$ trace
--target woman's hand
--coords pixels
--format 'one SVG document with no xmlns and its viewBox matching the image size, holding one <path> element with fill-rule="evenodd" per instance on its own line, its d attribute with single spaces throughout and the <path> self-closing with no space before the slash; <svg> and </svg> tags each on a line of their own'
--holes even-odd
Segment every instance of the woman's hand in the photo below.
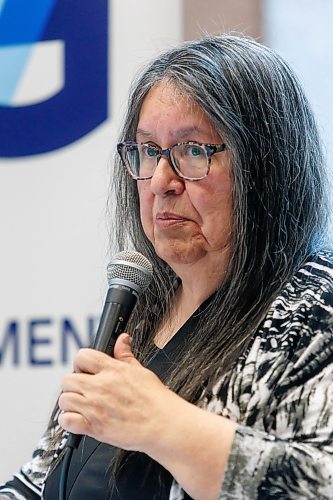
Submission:
<svg viewBox="0 0 333 500">
<path fill-rule="evenodd" d="M 88 435 L 98 440 L 124 449 L 144 452 L 167 469 L 192 498 L 209 500 L 218 498 L 222 482 L 224 469 L 231 448 L 236 425 L 227 419 L 207 412 L 186 401 L 167 388 L 154 373 L 142 366 L 132 355 L 128 334 L 121 334 L 115 346 L 114 358 L 92 349 L 81 349 L 76 356 L 75 373 L 65 377 L 62 386 L 63 392 L 59 399 L 59 405 L 62 411 L 59 417 L 59 423 L 64 429 L 75 434 Z"/>
<path fill-rule="evenodd" d="M 143 367 L 134 357 L 130 348 L 130 337 L 126 334 L 121 334 L 117 341 L 114 352 L 114 358 L 95 350 L 89 349 L 81 349 L 78 353 L 75 360 L 75 372 L 65 377 L 62 384 L 62 393 L 59 399 L 59 405 L 62 412 L 59 417 L 59 423 L 66 430 L 76 434 L 88 435 L 100 441 L 129 450 L 145 451 L 156 434 L 163 432 L 163 416 L 165 412 L 168 399 L 172 394 L 153 372 Z"/>
</svg>

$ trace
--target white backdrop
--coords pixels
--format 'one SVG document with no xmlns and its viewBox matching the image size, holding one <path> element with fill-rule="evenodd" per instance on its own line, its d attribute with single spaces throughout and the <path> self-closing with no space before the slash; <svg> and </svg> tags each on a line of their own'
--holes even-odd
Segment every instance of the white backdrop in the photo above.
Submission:
<svg viewBox="0 0 333 500">
<path fill-rule="evenodd" d="M 0 371 L 1 424 L 0 429 L 0 481 L 8 480 L 21 464 L 30 458 L 30 454 L 46 425 L 50 412 L 57 397 L 62 376 L 71 370 L 76 344 L 69 332 L 73 328 L 84 344 L 88 342 L 89 331 L 95 326 L 102 307 L 106 290 L 106 265 L 109 258 L 108 249 L 106 205 L 111 167 L 109 160 L 114 148 L 131 80 L 139 67 L 158 52 L 178 42 L 181 38 L 181 0 L 113 0 L 110 4 L 110 73 L 109 78 L 110 100 L 110 119 L 75 143 L 51 153 L 19 159 L 0 160 L 0 223 L 1 239 L 0 262 L 0 348 L 2 352 Z M 7 336 L 10 326 L 15 333 L 14 337 Z M 61 342 L 64 329 L 66 345 Z M 11 339 L 6 347 L 4 339 Z"/>
<path fill-rule="evenodd" d="M 333 2 L 329 0 L 286 0 L 264 0 L 263 5 L 263 20 L 265 43 L 279 52 L 290 64 L 297 74 L 313 107 L 318 123 L 326 151 L 329 171 L 333 172 L 333 94 L 332 90 L 333 72 L 333 38 L 332 34 L 333 22 Z M 331 181 L 331 190 L 333 185 Z"/>
</svg>

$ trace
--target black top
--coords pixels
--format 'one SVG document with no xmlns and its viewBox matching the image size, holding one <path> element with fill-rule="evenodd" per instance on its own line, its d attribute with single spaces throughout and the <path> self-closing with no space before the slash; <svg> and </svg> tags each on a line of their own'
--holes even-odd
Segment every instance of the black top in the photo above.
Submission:
<svg viewBox="0 0 333 500">
<path fill-rule="evenodd" d="M 170 473 L 159 464 L 143 453 L 133 452 L 129 454 L 129 458 L 121 470 L 117 479 L 117 484 L 113 491 L 110 482 L 110 465 L 114 452 L 114 447 L 100 442 L 88 437 L 84 437 L 77 450 L 74 450 L 69 469 L 67 485 L 67 500 L 76 500 L 106 499 L 113 500 L 168 500 L 173 478 Z M 187 335 L 196 325 L 202 309 L 206 302 L 180 329 L 166 345 L 163 349 L 155 347 L 150 362 L 146 366 L 163 380 L 173 367 L 175 363 L 181 362 Z M 58 490 L 62 463 L 60 463 L 46 480 L 44 495 L 45 500 L 53 500 L 58 497 Z M 187 494 L 184 498 L 190 498 Z"/>
</svg>

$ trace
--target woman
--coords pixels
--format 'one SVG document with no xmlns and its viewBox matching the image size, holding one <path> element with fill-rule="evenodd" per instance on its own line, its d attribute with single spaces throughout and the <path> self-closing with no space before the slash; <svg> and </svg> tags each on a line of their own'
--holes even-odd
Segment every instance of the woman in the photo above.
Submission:
<svg viewBox="0 0 333 500">
<path fill-rule="evenodd" d="M 155 278 L 134 311 L 127 333 L 119 336 L 113 357 L 86 348 L 76 356 L 75 373 L 64 378 L 60 400 L 59 431 L 53 418 L 35 457 L 12 482 L 0 489 L 3 495 L 23 493 L 28 498 L 38 498 L 44 481 L 44 498 L 56 498 L 59 479 L 63 430 L 87 436 L 73 457 L 68 482 L 69 498 L 185 498 L 211 499 L 224 498 L 333 498 L 333 429 L 332 256 L 322 248 L 327 212 L 322 152 L 314 118 L 299 83 L 285 62 L 277 54 L 249 39 L 231 36 L 219 36 L 185 44 L 155 59 L 134 85 L 118 150 L 121 156 L 114 173 L 114 198 L 117 202 L 117 240 L 121 249 L 133 246 L 153 263 Z"/>
</svg>

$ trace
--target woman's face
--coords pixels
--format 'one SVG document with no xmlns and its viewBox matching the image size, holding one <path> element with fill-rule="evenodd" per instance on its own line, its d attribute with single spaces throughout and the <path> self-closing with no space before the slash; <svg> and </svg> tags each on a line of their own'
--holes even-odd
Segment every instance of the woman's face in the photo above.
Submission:
<svg viewBox="0 0 333 500">
<path fill-rule="evenodd" d="M 209 175 L 198 181 L 189 181 L 178 177 L 172 169 L 165 157 L 161 158 L 151 180 L 138 180 L 141 220 L 146 235 L 153 245 L 158 255 L 170 265 L 174 270 L 179 272 L 179 265 L 212 262 L 214 265 L 224 261 L 229 254 L 232 225 L 232 182 L 229 153 L 225 151 L 212 155 Z M 181 95 L 173 85 L 161 83 L 152 88 L 145 98 L 140 114 L 136 138 L 138 142 L 150 143 L 162 148 L 167 148 L 179 142 L 190 141 L 211 144 L 219 144 L 223 142 L 204 113 L 191 99 Z"/>
</svg>

